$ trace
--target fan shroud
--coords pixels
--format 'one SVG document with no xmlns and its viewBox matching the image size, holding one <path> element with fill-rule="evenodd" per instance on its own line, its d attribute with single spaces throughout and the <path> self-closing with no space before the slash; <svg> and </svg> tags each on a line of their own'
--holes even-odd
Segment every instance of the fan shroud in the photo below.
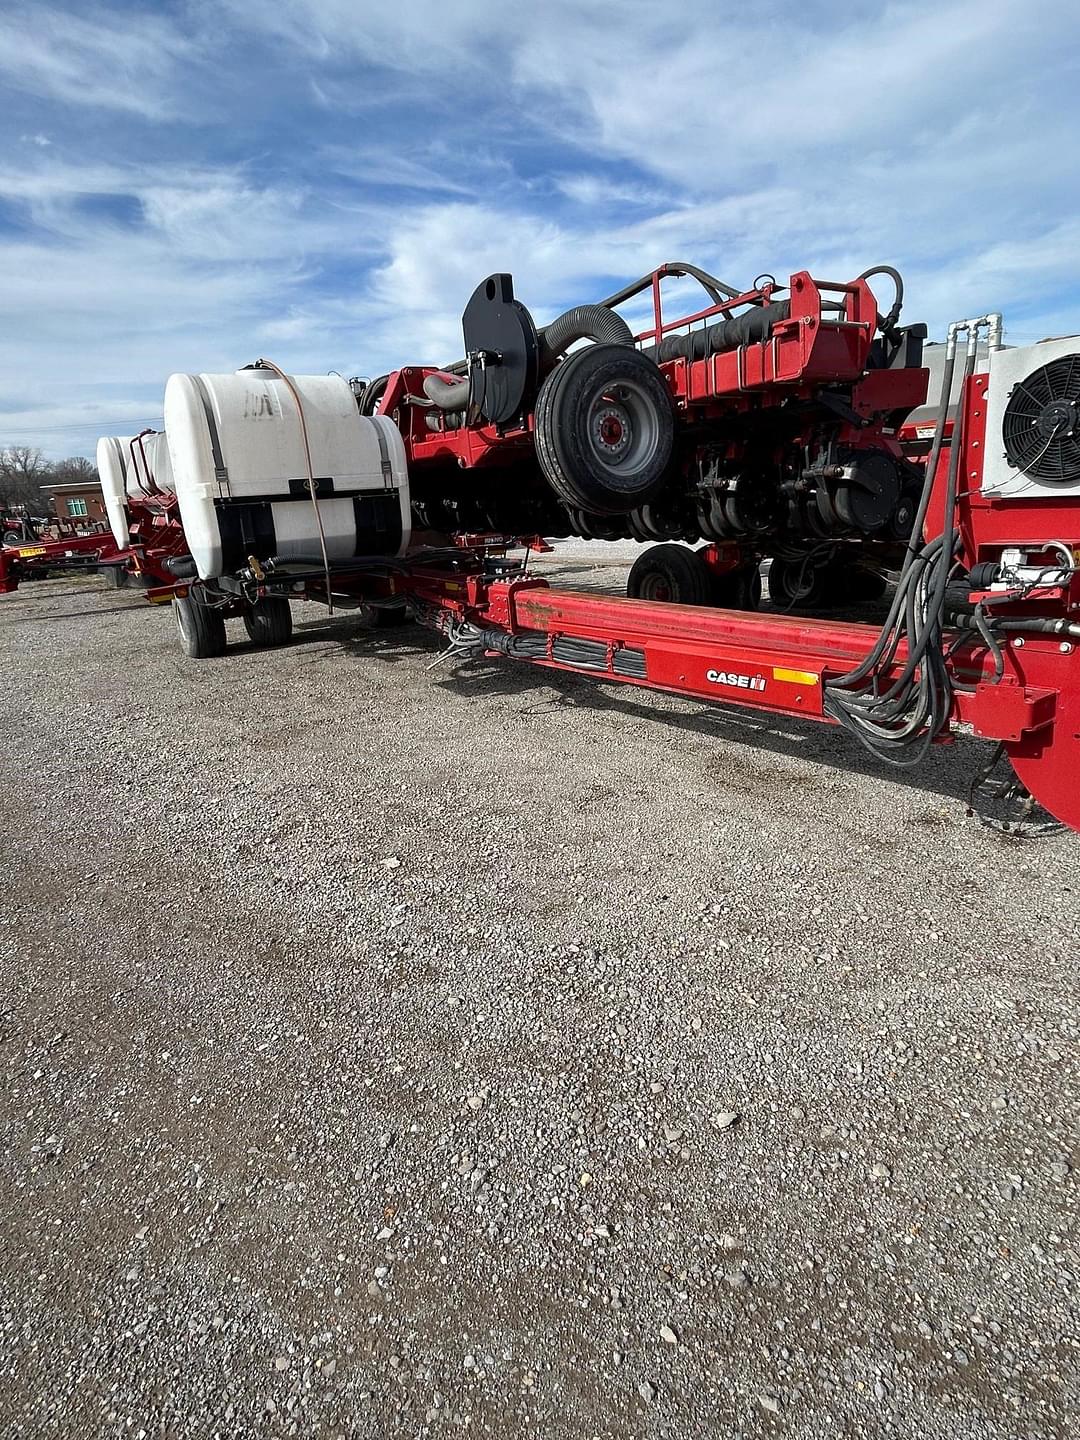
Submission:
<svg viewBox="0 0 1080 1440">
<path fill-rule="evenodd" d="M 1080 354 L 1071 354 L 1050 360 L 1013 385 L 1002 419 L 1002 438 L 1007 459 L 1014 468 L 1035 479 L 1054 484 L 1072 484 L 1080 482 Z"/>
<path fill-rule="evenodd" d="M 988 353 L 985 372 L 976 382 L 974 400 L 985 404 L 985 435 L 980 490 L 986 497 L 1023 501 L 1080 499 L 1080 335 L 1067 335 L 1020 347 L 1005 347 Z"/>
</svg>

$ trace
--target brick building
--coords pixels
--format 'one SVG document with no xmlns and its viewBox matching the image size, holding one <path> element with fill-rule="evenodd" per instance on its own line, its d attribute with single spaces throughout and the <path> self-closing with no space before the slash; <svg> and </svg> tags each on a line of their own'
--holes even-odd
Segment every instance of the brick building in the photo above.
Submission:
<svg viewBox="0 0 1080 1440">
<path fill-rule="evenodd" d="M 43 494 L 48 497 L 57 520 L 77 526 L 91 526 L 107 523 L 107 513 L 100 485 L 92 482 L 80 482 L 46 486 L 42 487 Z"/>
</svg>

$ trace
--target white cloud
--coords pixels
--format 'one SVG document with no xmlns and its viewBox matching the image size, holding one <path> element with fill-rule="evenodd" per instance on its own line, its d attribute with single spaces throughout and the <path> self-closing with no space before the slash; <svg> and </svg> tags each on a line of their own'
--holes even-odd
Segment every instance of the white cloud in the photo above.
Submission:
<svg viewBox="0 0 1080 1440">
<path fill-rule="evenodd" d="M 50 5 L 22 5 L 0 14 L 0 68 L 9 88 L 83 107 L 114 109 L 159 118 L 174 113 L 176 99 L 169 86 L 178 60 L 193 53 L 190 40 L 168 19 L 143 12 L 95 10 L 83 16 Z"/>
<path fill-rule="evenodd" d="M 334 62 L 346 54 L 400 74 L 460 78 L 462 69 L 482 71 L 489 68 L 494 57 L 502 56 L 520 20 L 509 7 L 478 0 L 457 0 L 452 9 L 440 0 L 412 0 L 408 6 L 357 5 L 354 0 L 292 0 L 292 4 L 253 8 L 243 0 L 220 0 L 221 7 L 236 25 L 271 33 L 286 45 L 320 62 Z"/>
<path fill-rule="evenodd" d="M 650 0 L 558 0 L 512 14 L 481 0 L 460 0 L 451 13 L 435 2 L 371 12 L 346 0 L 299 0 L 287 10 L 247 11 L 251 24 L 284 34 L 333 78 L 357 63 L 388 67 L 404 84 L 423 83 L 435 116 L 450 94 L 458 100 L 456 131 L 474 114 L 497 135 L 508 105 L 528 136 L 580 154 L 582 169 L 555 173 L 549 184 L 583 211 L 571 227 L 553 231 L 541 208 L 514 196 L 472 210 L 492 227 L 479 237 L 466 225 L 469 241 L 511 269 L 519 252 L 542 257 L 552 240 L 566 251 L 625 256 L 608 229 L 685 250 L 739 282 L 761 269 L 839 264 L 849 274 L 880 260 L 911 270 L 911 299 L 927 294 L 935 325 L 955 313 L 946 293 L 965 294 L 979 256 L 1002 234 L 1036 254 L 1063 219 L 1078 212 L 1080 153 L 1062 140 L 1076 129 L 1076 59 L 1080 20 L 1073 7 L 1016 0 L 911 0 L 850 6 L 768 3 L 740 10 L 689 0 L 674 17 Z M 465 212 L 449 206 L 444 231 L 424 205 L 390 238 L 385 278 L 438 303 L 431 262 L 454 275 L 455 257 L 426 248 L 453 238 Z M 666 256 L 642 248 L 627 265 L 631 274 Z M 651 211 L 650 228 L 626 232 L 624 221 Z M 580 273 L 579 255 L 564 253 L 565 274 Z M 364 96 L 386 96 L 364 71 Z M 1043 283 L 1072 278 L 1058 264 Z"/>
<path fill-rule="evenodd" d="M 148 11 L 89 9 L 74 16 L 46 3 L 5 10 L 0 20 L 0 73 L 21 99 L 14 144 L 0 148 L 0 191 L 21 227 L 0 232 L 1 429 L 60 422 L 76 406 L 79 426 L 160 405 L 161 383 L 171 369 L 231 367 L 265 350 L 293 369 L 373 372 L 412 360 L 446 360 L 460 353 L 460 311 L 486 273 L 507 269 L 540 322 L 668 259 L 692 260 L 739 286 L 767 268 L 782 278 L 799 267 L 844 278 L 880 260 L 900 265 L 908 281 L 907 319 L 927 319 L 936 330 L 962 313 L 1004 307 L 1017 336 L 1080 328 L 1080 297 L 1074 275 L 1080 224 L 1076 78 L 1080 17 L 1072 6 L 1003 0 L 861 0 L 841 8 L 821 0 L 774 0 L 739 8 L 689 0 L 674 13 L 648 0 L 556 0 L 526 9 L 482 0 L 416 0 L 408 7 L 367 7 L 350 0 L 296 0 L 288 6 L 221 0 L 187 0 L 181 21 Z"/>
<path fill-rule="evenodd" d="M 672 203 L 673 198 L 670 190 L 653 185 L 638 183 L 616 175 L 614 166 L 610 174 L 580 173 L 553 177 L 553 184 L 558 191 L 576 203 L 588 209 L 628 205 L 655 209 Z"/>
<path fill-rule="evenodd" d="M 0 341 L 0 443 L 31 440 L 38 433 L 49 453 L 92 452 L 94 415 L 110 426 L 122 415 L 150 421 L 160 413 L 164 381 L 173 370 L 228 370 L 255 357 L 262 346 L 264 325 L 298 303 L 327 257 L 371 256 L 368 224 L 352 235 L 344 231 L 338 215 L 299 185 L 257 186 L 244 173 L 226 169 L 69 163 L 52 157 L 20 172 L 10 162 L 0 170 L 0 195 L 25 216 L 28 230 L 0 236 L 0 307 L 6 322 Z M 292 341 L 289 363 L 300 369 L 326 369 L 326 335 L 313 331 Z M 134 226 L 109 216 L 107 207 L 88 217 L 79 204 L 88 194 L 134 201 L 141 217 Z"/>
</svg>

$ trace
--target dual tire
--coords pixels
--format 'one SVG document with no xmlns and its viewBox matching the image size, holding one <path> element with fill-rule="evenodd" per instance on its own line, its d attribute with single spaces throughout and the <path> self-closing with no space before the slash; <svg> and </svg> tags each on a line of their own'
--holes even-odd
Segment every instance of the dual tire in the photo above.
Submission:
<svg viewBox="0 0 1080 1440">
<path fill-rule="evenodd" d="M 225 652 L 227 642 L 224 609 L 213 604 L 202 586 L 193 586 L 186 596 L 176 597 L 173 602 L 181 648 L 185 655 L 194 659 L 216 658 Z M 244 625 L 253 644 L 259 647 L 279 646 L 288 642 L 292 634 L 292 617 L 288 599 L 270 596 L 261 598 L 243 611 Z"/>
</svg>

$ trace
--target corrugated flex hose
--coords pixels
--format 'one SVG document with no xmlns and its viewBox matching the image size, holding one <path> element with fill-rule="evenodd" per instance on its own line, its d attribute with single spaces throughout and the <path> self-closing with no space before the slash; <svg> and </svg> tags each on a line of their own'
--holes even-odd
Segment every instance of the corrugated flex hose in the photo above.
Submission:
<svg viewBox="0 0 1080 1440">
<path fill-rule="evenodd" d="M 316 523 L 326 584 L 327 607 L 330 614 L 334 611 L 329 562 L 324 530 L 318 498 L 305 414 L 302 399 L 292 379 L 276 363 L 261 357 L 256 363 L 255 368 L 270 370 L 284 382 L 294 400 L 300 424 L 304 448 L 308 488 Z"/>
<path fill-rule="evenodd" d="M 571 345 L 582 339 L 588 339 L 598 343 L 633 345 L 633 335 L 626 321 L 613 311 L 602 305 L 588 304 L 574 307 L 560 315 L 540 332 L 541 371 L 548 370 Z"/>
</svg>

